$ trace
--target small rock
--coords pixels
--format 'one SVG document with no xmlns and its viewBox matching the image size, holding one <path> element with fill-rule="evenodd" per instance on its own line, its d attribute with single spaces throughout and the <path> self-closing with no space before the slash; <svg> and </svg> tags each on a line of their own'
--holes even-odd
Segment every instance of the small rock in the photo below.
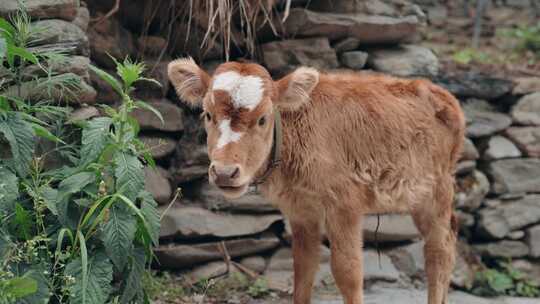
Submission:
<svg viewBox="0 0 540 304">
<path fill-rule="evenodd" d="M 456 203 L 456 207 L 468 211 L 473 211 L 479 208 L 490 189 L 490 185 L 488 180 L 486 176 L 480 171 L 474 169 L 473 173 L 457 181 L 458 187 L 458 193 L 464 193 L 463 199 L 458 199 Z"/>
<path fill-rule="evenodd" d="M 398 214 L 384 214 L 379 216 L 379 226 L 377 234 L 375 236 L 375 232 L 377 229 L 377 224 L 378 220 L 376 215 L 369 215 L 364 217 L 363 226 L 364 239 L 368 242 L 373 242 L 376 240 L 380 242 L 391 242 L 412 240 L 421 237 L 410 215 Z"/>
<path fill-rule="evenodd" d="M 332 40 L 348 37 L 353 37 L 359 39 L 362 44 L 371 44 L 398 43 L 411 40 L 417 32 L 418 20 L 416 16 L 397 17 L 397 18 L 382 16 L 369 16 L 358 14 L 321 13 L 299 8 L 291 9 L 290 14 L 284 24 L 285 32 L 290 35 L 309 37 L 318 36 L 327 37 Z"/>
<path fill-rule="evenodd" d="M 504 240 L 485 244 L 479 244 L 473 245 L 473 248 L 481 254 L 482 256 L 496 258 L 517 258 L 527 256 L 529 253 L 529 248 L 524 242 L 511 240 Z"/>
<path fill-rule="evenodd" d="M 90 106 L 87 106 L 77 109 L 71 113 L 69 118 L 68 121 L 72 123 L 75 122 L 88 120 L 94 117 L 96 117 L 100 115 L 99 111 L 96 107 Z"/>
<path fill-rule="evenodd" d="M 381 253 L 380 255 L 374 250 L 364 250 L 363 259 L 363 265 L 364 281 L 381 281 L 394 282 L 399 280 L 400 273 L 395 267 L 390 258 L 387 254 Z"/>
<path fill-rule="evenodd" d="M 332 46 L 338 54 L 340 54 L 344 52 L 353 51 L 357 49 L 361 44 L 360 40 L 356 38 L 352 37 L 348 37 L 341 40 L 340 40 L 334 44 Z"/>
<path fill-rule="evenodd" d="M 34 19 L 58 18 L 70 21 L 74 19 L 77 13 L 77 9 L 79 6 L 79 0 L 33 0 L 24 2 L 24 8 L 28 15 Z M 0 16 L 6 18 L 17 12 L 20 6 L 20 0 L 2 0 L 0 3 Z"/>
<path fill-rule="evenodd" d="M 362 69 L 365 65 L 367 61 L 368 57 L 368 54 L 364 52 L 360 51 L 349 51 L 341 54 L 340 59 L 341 63 L 346 67 L 351 69 L 358 70 Z"/>
<path fill-rule="evenodd" d="M 518 147 L 523 151 L 526 156 L 533 157 L 540 157 L 540 127 L 509 127 L 505 132 L 510 139 L 517 144 Z"/>
<path fill-rule="evenodd" d="M 264 62 L 270 73 L 281 76 L 291 71 L 298 66 L 308 66 L 323 70 L 337 68 L 338 64 L 337 57 L 335 51 L 330 47 L 328 38 L 313 38 L 309 39 L 287 40 L 266 43 L 261 46 L 262 47 Z M 291 16 L 287 19 L 290 20 Z"/>
<path fill-rule="evenodd" d="M 262 232 L 268 228 L 273 224 L 282 220 L 282 215 L 259 215 L 257 216 L 234 214 L 215 213 L 198 207 L 184 207 L 180 208 L 170 208 L 167 213 L 162 216 L 161 225 L 160 237 L 174 237 L 186 239 L 194 239 L 211 236 L 218 237 L 230 237 L 256 234 Z"/>
<path fill-rule="evenodd" d="M 220 245 L 222 241 L 200 244 L 184 245 L 173 244 L 158 246 L 154 251 L 160 266 L 169 269 L 178 269 L 190 267 L 196 264 L 223 259 L 223 254 L 220 250 Z M 275 237 L 265 237 L 261 238 L 247 238 L 232 240 L 227 240 L 223 241 L 231 258 L 235 258 L 264 252 L 277 247 L 280 243 L 279 239 Z"/>
<path fill-rule="evenodd" d="M 519 231 L 513 231 L 508 234 L 507 237 L 512 240 L 519 240 L 524 238 L 525 236 L 525 232 L 521 230 L 517 230 Z"/>
<path fill-rule="evenodd" d="M 520 77 L 514 79 L 515 84 L 516 84 L 512 92 L 515 95 L 521 95 L 533 93 L 538 92 L 540 92 L 540 77 Z"/>
<path fill-rule="evenodd" d="M 487 147 L 483 155 L 483 159 L 488 160 L 494 160 L 506 158 L 516 158 L 522 156 L 521 151 L 509 140 L 505 137 L 497 135 L 490 138 L 487 143 Z"/>
<path fill-rule="evenodd" d="M 250 257 L 242 258 L 239 263 L 249 269 L 258 273 L 262 273 L 265 271 L 266 267 L 266 261 L 263 257 L 259 256 L 252 256 Z"/>
<path fill-rule="evenodd" d="M 477 160 L 479 157 L 479 153 L 474 144 L 469 138 L 465 137 L 464 141 L 463 152 L 461 157 L 460 160 Z"/>
<path fill-rule="evenodd" d="M 459 161 L 456 168 L 456 173 L 459 177 L 460 176 L 473 172 L 476 167 L 476 161 Z"/>
<path fill-rule="evenodd" d="M 167 46 L 167 40 L 160 36 L 143 35 L 137 39 L 137 47 L 140 52 L 151 55 L 159 55 Z"/>
<path fill-rule="evenodd" d="M 140 108 L 135 109 L 131 114 L 140 124 L 141 129 L 146 130 L 157 130 L 171 132 L 177 132 L 182 131 L 184 127 L 183 120 L 183 110 L 179 107 L 165 100 L 159 101 L 149 102 L 150 105 L 160 112 L 164 121 L 164 125 L 160 120 L 152 111 L 147 110 Z"/>
<path fill-rule="evenodd" d="M 463 108 L 465 115 L 470 122 L 467 127 L 467 136 L 474 138 L 491 135 L 507 128 L 512 122 L 511 118 L 505 114 L 493 111 L 488 107 L 484 101 L 479 100 L 475 100 L 464 105 Z"/>
<path fill-rule="evenodd" d="M 536 92 L 525 96 L 520 99 L 513 107 L 511 111 L 511 115 L 513 119 L 517 124 L 526 125 L 540 125 L 540 92 Z"/>
<path fill-rule="evenodd" d="M 143 135 L 138 138 L 145 144 L 145 145 L 149 150 L 151 154 L 154 159 L 161 159 L 169 155 L 176 149 L 177 143 L 175 140 L 168 137 L 148 136 Z"/>
<path fill-rule="evenodd" d="M 133 55 L 135 51 L 134 43 L 131 32 L 127 31 L 120 23 L 117 18 L 107 18 L 89 27 L 88 36 L 90 42 L 91 58 L 101 67 L 112 69 L 115 69 L 115 64 L 111 57 L 122 60 L 127 56 Z"/>
<path fill-rule="evenodd" d="M 85 32 L 88 30 L 88 26 L 90 19 L 90 15 L 89 11 L 87 7 L 82 6 L 77 9 L 77 12 L 76 17 L 72 22 L 80 28 Z"/>
<path fill-rule="evenodd" d="M 168 178 L 168 174 L 166 170 L 158 166 L 153 169 L 147 166 L 144 170 L 145 174 L 145 189 L 152 194 L 154 198 L 160 205 L 164 205 L 169 203 L 172 195 L 172 188 Z"/>
<path fill-rule="evenodd" d="M 41 62 L 42 66 L 32 65 L 25 68 L 23 73 L 25 74 L 24 80 L 27 81 L 34 79 L 36 76 L 41 77 L 47 76 L 48 71 L 58 74 L 72 73 L 81 77 L 86 81 L 90 80 L 89 72 L 89 68 L 90 62 L 89 58 L 84 56 L 68 56 L 70 57 L 50 59 L 45 62 Z M 47 70 L 46 72 L 43 68 L 43 65 Z"/>
<path fill-rule="evenodd" d="M 530 251 L 530 255 L 535 258 L 539 258 L 540 256 L 540 225 L 537 225 L 527 229 L 527 244 L 529 245 Z"/>
<path fill-rule="evenodd" d="M 489 163 L 486 173 L 492 182 L 491 186 L 494 193 L 501 194 L 509 192 L 514 193 L 539 192 L 538 184 L 540 186 L 540 160 L 533 158 L 520 158 L 518 159 L 506 159 L 494 161 Z"/>
<path fill-rule="evenodd" d="M 540 195 L 528 195 L 521 199 L 514 201 L 505 203 L 493 208 L 482 209 L 479 213 L 479 217 L 477 231 L 479 235 L 490 238 L 500 239 L 508 235 L 511 231 L 520 229 L 540 221 Z"/>
<path fill-rule="evenodd" d="M 433 76 L 438 74 L 439 68 L 439 61 L 432 51 L 424 47 L 413 45 L 401 45 L 401 46 L 390 48 L 375 49 L 369 51 L 368 63 L 374 70 L 400 76 Z"/>
<path fill-rule="evenodd" d="M 179 149 L 177 148 L 174 156 L 171 161 L 170 171 L 173 177 L 174 183 L 183 183 L 201 179 L 208 175 L 208 167 L 210 163 L 207 150 L 206 141 L 206 132 L 197 115 L 184 115 L 184 129 L 181 137 L 178 143 Z"/>
<path fill-rule="evenodd" d="M 33 45 L 41 45 L 59 43 L 73 43 L 80 49 L 82 54 L 89 54 L 89 42 L 85 32 L 83 30 L 73 23 L 58 19 L 52 19 L 48 20 L 43 20 L 32 22 L 31 27 L 39 31 L 39 40 Z"/>
<path fill-rule="evenodd" d="M 513 83 L 506 79 L 490 77 L 491 76 L 475 73 L 470 73 L 458 73 L 454 75 L 440 75 L 431 79 L 436 83 L 444 87 L 453 94 L 461 98 L 467 98 L 469 97 L 490 100 L 498 98 L 508 93 L 510 93 L 513 87 Z"/>
</svg>

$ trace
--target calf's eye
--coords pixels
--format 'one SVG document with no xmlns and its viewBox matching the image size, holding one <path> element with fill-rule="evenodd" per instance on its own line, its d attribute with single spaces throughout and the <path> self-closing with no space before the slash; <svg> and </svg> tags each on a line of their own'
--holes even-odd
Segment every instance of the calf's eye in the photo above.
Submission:
<svg viewBox="0 0 540 304">
<path fill-rule="evenodd" d="M 210 113 L 206 112 L 205 114 L 205 118 L 207 121 L 211 121 L 212 117 L 211 117 Z"/>
<path fill-rule="evenodd" d="M 259 126 L 264 126 L 266 123 L 266 118 L 265 116 L 261 116 L 263 117 L 259 118 L 258 123 Z"/>
</svg>

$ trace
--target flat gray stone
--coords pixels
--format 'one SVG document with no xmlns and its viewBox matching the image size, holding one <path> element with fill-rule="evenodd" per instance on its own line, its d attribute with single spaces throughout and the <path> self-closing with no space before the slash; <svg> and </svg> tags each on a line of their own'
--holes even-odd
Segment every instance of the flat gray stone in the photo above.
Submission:
<svg viewBox="0 0 540 304">
<path fill-rule="evenodd" d="M 456 175 L 460 176 L 471 173 L 475 170 L 476 166 L 476 161 L 472 160 L 468 160 L 466 161 L 461 161 L 457 163 L 456 170 Z"/>
<path fill-rule="evenodd" d="M 529 94 L 537 92 L 540 92 L 540 77 L 519 77 L 513 79 L 515 85 L 512 92 L 515 95 L 520 95 Z"/>
<path fill-rule="evenodd" d="M 162 116 L 164 121 L 164 125 L 157 116 L 151 111 L 140 108 L 135 109 L 131 114 L 140 124 L 141 129 L 146 130 L 155 130 L 171 132 L 178 132 L 184 130 L 183 117 L 183 110 L 179 107 L 166 100 L 157 101 L 149 102 L 149 105 L 153 106 Z"/>
<path fill-rule="evenodd" d="M 540 92 L 536 92 L 525 96 L 520 99 L 513 107 L 511 111 L 511 115 L 515 123 L 523 125 L 540 125 Z"/>
<path fill-rule="evenodd" d="M 460 160 L 477 160 L 479 157 L 479 153 L 476 147 L 472 141 L 469 138 L 465 137 L 464 140 L 463 152 L 461 156 Z"/>
<path fill-rule="evenodd" d="M 491 109 L 486 109 L 481 101 L 479 101 L 463 105 L 463 109 L 466 117 L 471 123 L 467 125 L 467 136 L 469 137 L 476 138 L 490 135 L 503 130 L 510 126 L 513 120 L 508 115 L 497 112 Z"/>
<path fill-rule="evenodd" d="M 25 10 L 29 16 L 35 19 L 43 19 L 58 18 L 68 20 L 72 20 L 75 18 L 79 4 L 79 0 L 33 0 L 31 1 L 25 1 L 24 4 Z M 20 0 L 2 0 L 0 3 L 0 16 L 5 18 L 17 12 L 20 6 Z"/>
<path fill-rule="evenodd" d="M 269 42 L 261 45 L 263 55 L 264 63 L 270 73 L 279 76 L 286 74 L 299 66 L 308 66 L 323 70 L 333 69 L 339 66 L 335 51 L 330 46 L 328 38 L 311 38 L 307 39 L 286 40 Z M 292 16 L 287 19 L 290 20 Z"/>
<path fill-rule="evenodd" d="M 492 191 L 497 194 L 509 193 L 523 193 L 530 192 L 534 193 L 540 191 L 540 159 L 530 158 L 521 158 L 519 159 L 506 159 L 494 161 L 489 164 L 486 172 L 491 181 Z"/>
<path fill-rule="evenodd" d="M 216 213 L 197 207 L 184 207 L 180 208 L 171 208 L 162 216 L 160 237 L 173 237 L 185 239 L 194 239 L 211 236 L 216 237 L 225 237 L 242 236 L 256 234 L 262 232 L 268 228 L 273 224 L 282 220 L 282 215 L 259 215 L 255 216 L 235 214 Z"/>
<path fill-rule="evenodd" d="M 494 160 L 506 158 L 515 158 L 523 156 L 521 152 L 514 143 L 505 137 L 497 135 L 490 138 L 487 143 L 487 147 L 483 155 L 483 159 L 488 160 Z"/>
<path fill-rule="evenodd" d="M 382 242 L 391 242 L 412 240 L 421 237 L 410 215 L 402 214 L 385 214 L 379 216 L 380 220 L 377 235 L 377 241 Z M 364 217 L 363 226 L 364 239 L 368 242 L 372 242 L 376 241 L 375 232 L 377 229 L 377 215 L 368 215 Z"/>
<path fill-rule="evenodd" d="M 505 132 L 510 139 L 521 149 L 526 156 L 533 157 L 540 157 L 540 127 L 511 127 L 505 130 Z"/>
<path fill-rule="evenodd" d="M 528 195 L 522 198 L 502 204 L 494 208 L 487 208 L 480 210 L 477 231 L 478 234 L 484 237 L 498 239 L 504 238 L 506 236 L 512 231 L 520 229 L 535 223 L 540 222 L 540 195 Z"/>
<path fill-rule="evenodd" d="M 527 243 L 530 249 L 530 255 L 535 258 L 539 258 L 540 256 L 540 225 L 537 225 L 527 229 Z"/>
<path fill-rule="evenodd" d="M 415 45 L 402 45 L 396 47 L 388 48 L 384 48 L 369 50 L 368 65 L 374 69 L 374 70 L 399 76 L 433 76 L 438 74 L 439 68 L 439 61 L 432 51 L 427 48 Z"/>
<path fill-rule="evenodd" d="M 58 19 L 52 19 L 48 20 L 43 20 L 32 22 L 31 26 L 40 32 L 34 45 L 45 45 L 59 43 L 72 43 L 76 45 L 78 50 L 79 48 L 82 54 L 88 54 L 89 42 L 86 33 L 74 23 Z"/>
<path fill-rule="evenodd" d="M 511 240 L 503 240 L 501 241 L 483 244 L 478 244 L 472 246 L 480 255 L 487 257 L 496 258 L 518 258 L 527 256 L 529 253 L 529 248 L 524 242 Z"/>
<path fill-rule="evenodd" d="M 156 168 L 144 167 L 145 177 L 145 189 L 152 194 L 154 198 L 160 205 L 164 205 L 169 203 L 171 199 L 173 191 L 170 182 L 168 178 L 168 172 L 164 169 L 156 165 Z"/>
<path fill-rule="evenodd" d="M 159 246 L 153 250 L 161 267 L 169 269 L 179 269 L 191 267 L 194 265 L 211 261 L 222 260 L 224 255 L 220 250 L 221 242 L 215 242 L 199 244 L 186 245 L 172 244 Z M 234 258 L 251 255 L 267 251 L 277 247 L 280 242 L 278 238 L 274 237 L 264 237 L 262 238 L 247 238 L 232 240 L 227 240 L 223 241 L 230 256 Z"/>
<path fill-rule="evenodd" d="M 354 70 L 358 70 L 362 69 L 365 65 L 367 61 L 368 57 L 368 53 L 360 51 L 347 51 L 349 52 L 345 52 L 340 55 L 340 60 L 342 64 L 346 67 Z"/>
<path fill-rule="evenodd" d="M 359 39 L 362 44 L 398 43 L 410 40 L 417 33 L 418 17 L 414 16 L 398 17 L 398 18 L 383 16 L 370 16 L 358 14 L 348 14 L 326 13 L 316 12 L 304 9 L 295 8 L 290 11 L 289 16 L 284 24 L 286 34 L 307 37 L 319 36 L 326 37 L 332 40 L 348 37 L 353 37 Z"/>
</svg>

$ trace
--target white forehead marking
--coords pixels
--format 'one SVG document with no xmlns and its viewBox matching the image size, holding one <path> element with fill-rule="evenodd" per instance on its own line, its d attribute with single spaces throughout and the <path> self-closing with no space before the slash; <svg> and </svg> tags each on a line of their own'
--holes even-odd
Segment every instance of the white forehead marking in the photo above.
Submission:
<svg viewBox="0 0 540 304">
<path fill-rule="evenodd" d="M 239 132 L 236 132 L 232 130 L 230 124 L 231 124 L 231 120 L 229 119 L 225 119 L 220 122 L 218 127 L 220 131 L 220 136 L 217 143 L 217 147 L 218 149 L 222 148 L 229 143 L 238 141 L 241 137 L 243 133 Z"/>
<path fill-rule="evenodd" d="M 237 108 L 246 108 L 251 111 L 261 102 L 263 94 L 263 80 L 259 77 L 250 75 L 246 76 L 243 76 L 233 71 L 227 71 L 216 76 L 213 82 L 213 90 L 224 90 L 228 92 L 232 99 L 233 105 Z"/>
</svg>

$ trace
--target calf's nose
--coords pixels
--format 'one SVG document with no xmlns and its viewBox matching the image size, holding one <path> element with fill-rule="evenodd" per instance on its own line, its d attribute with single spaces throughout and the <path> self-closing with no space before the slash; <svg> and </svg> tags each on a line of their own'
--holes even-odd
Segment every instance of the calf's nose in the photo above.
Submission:
<svg viewBox="0 0 540 304">
<path fill-rule="evenodd" d="M 240 176 L 240 169 L 238 165 L 225 165 L 211 164 L 210 172 L 213 176 L 214 180 L 217 185 L 221 185 L 225 186 L 232 185 L 236 179 Z"/>
</svg>

